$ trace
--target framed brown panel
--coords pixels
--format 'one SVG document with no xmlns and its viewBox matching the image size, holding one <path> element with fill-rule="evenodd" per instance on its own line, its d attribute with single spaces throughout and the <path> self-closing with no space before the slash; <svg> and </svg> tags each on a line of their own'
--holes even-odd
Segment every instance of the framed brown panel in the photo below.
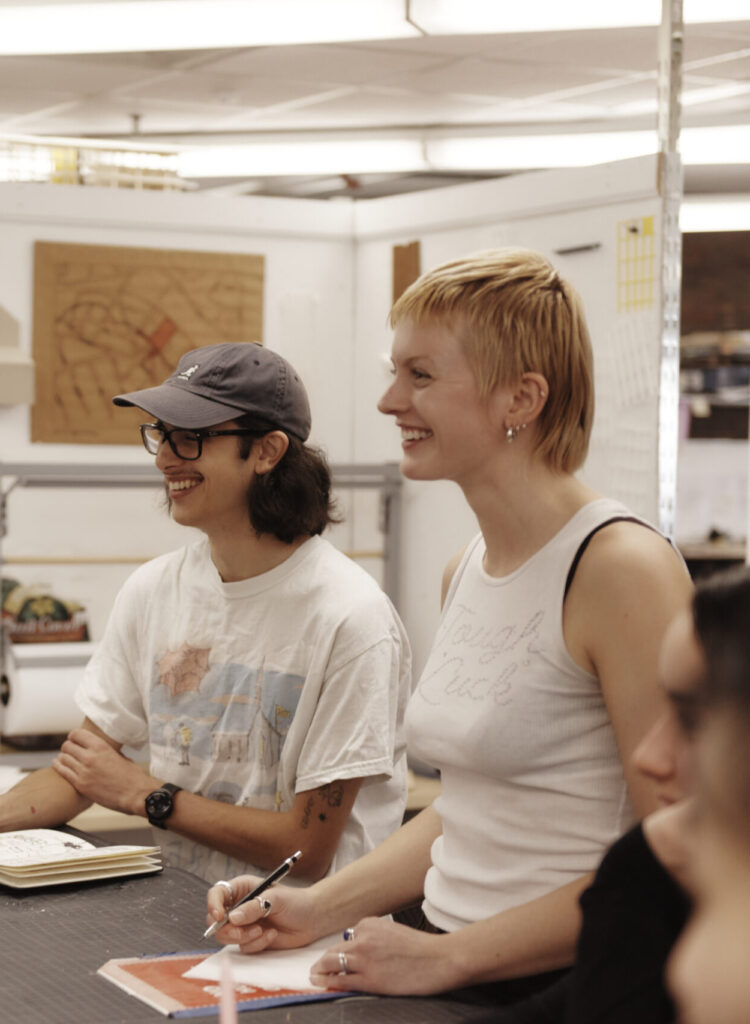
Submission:
<svg viewBox="0 0 750 1024">
<path fill-rule="evenodd" d="M 420 275 L 420 245 L 419 241 L 393 246 L 393 266 L 392 301 L 395 302 L 400 296 Z"/>
<path fill-rule="evenodd" d="M 171 373 L 181 355 L 194 348 L 219 342 L 262 341 L 263 317 L 264 260 L 262 255 L 236 254 L 35 242 L 33 351 L 36 369 L 36 398 L 31 417 L 32 442 L 137 444 L 136 426 L 143 418 L 143 412 L 113 407 L 111 399 L 116 394 L 158 384 Z"/>
</svg>

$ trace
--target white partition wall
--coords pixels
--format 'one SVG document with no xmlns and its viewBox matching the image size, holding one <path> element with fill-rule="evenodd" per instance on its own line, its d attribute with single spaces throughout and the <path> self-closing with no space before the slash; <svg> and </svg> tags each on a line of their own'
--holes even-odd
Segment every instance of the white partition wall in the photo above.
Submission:
<svg viewBox="0 0 750 1024">
<path fill-rule="evenodd" d="M 581 292 L 588 312 L 596 358 L 597 412 L 594 437 L 585 475 L 591 485 L 623 500 L 653 521 L 657 511 L 657 407 L 660 351 L 658 217 L 656 158 L 580 170 L 539 173 L 397 197 L 353 203 L 261 198 L 225 198 L 41 185 L 0 185 L 0 303 L 20 322 L 23 347 L 31 351 L 33 244 L 36 240 L 256 254 L 265 256 L 264 341 L 296 365 L 309 387 L 313 414 L 313 438 L 338 463 L 371 463 L 400 458 L 399 439 L 391 423 L 374 406 L 388 379 L 385 360 L 391 344 L 387 320 L 391 299 L 393 245 L 420 240 L 423 270 L 447 258 L 498 245 L 521 245 L 540 249 Z M 84 491 L 53 499 L 15 495 L 3 551 L 8 557 L 22 552 L 86 554 L 149 556 L 183 542 L 185 531 L 169 523 L 142 491 L 111 494 Z M 422 664 L 438 618 L 439 582 L 445 560 L 469 538 L 476 526 L 456 487 L 448 484 L 407 484 L 404 493 L 400 609 L 412 640 L 417 668 Z M 146 454 L 137 446 L 30 444 L 28 406 L 0 407 L 0 461 L 141 462 Z M 133 566 L 115 568 L 92 586 L 89 567 L 69 568 L 67 581 L 58 584 L 97 604 L 96 633 L 120 581 Z M 365 498 L 347 501 L 350 521 L 337 535 L 343 546 L 368 548 L 380 542 Z"/>
</svg>

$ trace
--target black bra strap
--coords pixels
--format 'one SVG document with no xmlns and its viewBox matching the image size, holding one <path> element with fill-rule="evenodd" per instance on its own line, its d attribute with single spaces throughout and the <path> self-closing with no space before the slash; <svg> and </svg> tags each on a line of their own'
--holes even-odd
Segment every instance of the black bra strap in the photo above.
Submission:
<svg viewBox="0 0 750 1024">
<path fill-rule="evenodd" d="M 584 538 L 576 552 L 567 575 L 565 584 L 563 601 L 565 600 L 580 561 L 591 540 L 598 531 L 612 523 L 624 521 L 637 523 L 656 532 L 655 528 L 639 519 L 632 516 L 620 515 L 622 516 L 615 516 L 599 524 Z"/>
</svg>

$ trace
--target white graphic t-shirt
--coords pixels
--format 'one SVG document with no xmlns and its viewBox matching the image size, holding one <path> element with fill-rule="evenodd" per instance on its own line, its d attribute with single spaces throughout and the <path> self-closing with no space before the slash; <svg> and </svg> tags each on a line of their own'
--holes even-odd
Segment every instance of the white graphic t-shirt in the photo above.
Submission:
<svg viewBox="0 0 750 1024">
<path fill-rule="evenodd" d="M 83 712 L 113 740 L 137 748 L 149 745 L 151 774 L 208 798 L 273 811 L 289 811 L 296 794 L 341 779 L 365 777 L 330 870 L 334 871 L 372 848 L 400 825 L 406 797 L 406 763 L 402 724 L 410 683 L 410 653 L 403 626 L 385 594 L 368 574 L 322 538 L 314 536 L 271 572 L 235 583 L 223 583 L 211 561 L 207 539 L 154 560 L 135 571 L 118 596 L 103 639 L 88 666 L 76 698 Z M 157 834 L 166 859 L 211 881 L 257 868 L 165 830 Z"/>
</svg>

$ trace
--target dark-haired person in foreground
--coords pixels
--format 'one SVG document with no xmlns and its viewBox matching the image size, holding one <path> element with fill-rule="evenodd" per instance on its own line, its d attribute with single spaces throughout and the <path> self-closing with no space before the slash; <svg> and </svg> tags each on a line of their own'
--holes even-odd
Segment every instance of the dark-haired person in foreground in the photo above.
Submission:
<svg viewBox="0 0 750 1024">
<path fill-rule="evenodd" d="M 685 1024 L 745 1024 L 750 1018 L 750 788 L 750 572 L 745 567 L 716 575 L 696 594 L 695 619 L 706 650 L 707 671 L 705 676 L 703 721 L 697 746 L 697 806 L 690 835 L 688 880 L 695 903 L 693 914 L 671 958 L 668 969 L 669 983 L 678 1003 L 679 1020 Z"/>
<path fill-rule="evenodd" d="M 115 397 L 115 404 L 140 407 L 152 421 L 141 426 L 142 441 L 163 474 L 174 521 L 203 531 L 202 540 L 148 562 L 133 573 L 118 596 L 103 639 L 88 666 L 76 697 L 86 721 L 70 734 L 53 766 L 33 774 L 0 799 L 0 830 L 53 826 L 69 820 L 93 801 L 118 811 L 142 815 L 163 831 L 157 835 L 166 860 L 213 882 L 245 870 L 273 868 L 299 848 L 303 855 L 290 880 L 313 881 L 365 854 L 400 826 L 407 788 L 402 720 L 410 684 L 410 653 L 404 630 L 390 602 L 370 576 L 319 535 L 333 519 L 330 472 L 321 452 L 305 444 L 311 427 L 308 399 L 300 378 L 286 360 L 257 344 L 210 345 L 187 353 L 162 385 Z M 120 753 L 121 746 L 140 747 L 151 748 L 148 774 Z"/>
</svg>

